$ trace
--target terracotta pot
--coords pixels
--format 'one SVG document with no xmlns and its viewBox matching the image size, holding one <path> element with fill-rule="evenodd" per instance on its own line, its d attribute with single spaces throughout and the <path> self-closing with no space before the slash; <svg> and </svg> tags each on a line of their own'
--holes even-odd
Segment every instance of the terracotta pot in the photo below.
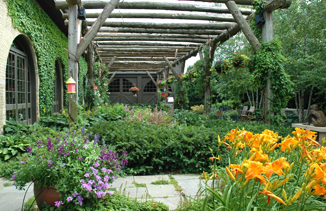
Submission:
<svg viewBox="0 0 326 211">
<path fill-rule="evenodd" d="M 37 186 L 37 182 L 34 182 L 34 195 L 35 199 L 40 211 L 42 211 L 43 208 L 42 205 L 44 206 L 43 204 L 52 206 L 53 208 L 55 205 L 55 201 L 60 201 L 59 193 L 58 193 L 56 188 L 50 187 L 44 187 L 46 186 L 39 187 Z"/>
</svg>

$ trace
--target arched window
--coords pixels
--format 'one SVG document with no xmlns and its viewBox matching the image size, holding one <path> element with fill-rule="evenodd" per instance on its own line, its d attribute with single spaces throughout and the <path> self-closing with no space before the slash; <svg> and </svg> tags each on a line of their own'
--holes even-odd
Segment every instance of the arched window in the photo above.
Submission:
<svg viewBox="0 0 326 211">
<path fill-rule="evenodd" d="M 107 91 L 112 92 L 120 92 L 120 79 L 116 79 L 112 81 L 109 85 L 109 90 Z"/>
<path fill-rule="evenodd" d="M 29 123 L 31 122 L 31 81 L 30 72 L 28 66 L 28 62 L 27 55 L 21 50 L 22 48 L 16 44 L 11 47 L 7 61 L 6 76 L 6 119 L 8 120 L 11 118 L 24 122 Z"/>
<path fill-rule="evenodd" d="M 123 92 L 129 92 L 129 90 L 131 87 L 135 87 L 134 86 L 129 80 L 125 79 L 123 79 Z"/>
<path fill-rule="evenodd" d="M 155 85 L 151 79 L 146 85 L 144 89 L 144 92 L 157 92 L 157 89 Z"/>
</svg>

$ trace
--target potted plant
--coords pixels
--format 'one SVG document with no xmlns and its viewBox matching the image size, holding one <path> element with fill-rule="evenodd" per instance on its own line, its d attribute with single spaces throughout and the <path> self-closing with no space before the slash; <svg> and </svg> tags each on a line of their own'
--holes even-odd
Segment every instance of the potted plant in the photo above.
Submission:
<svg viewBox="0 0 326 211">
<path fill-rule="evenodd" d="M 138 87 L 132 87 L 128 90 L 134 95 L 132 96 L 137 97 L 137 93 L 140 91 Z"/>
<path fill-rule="evenodd" d="M 74 130 L 70 133 L 63 134 L 56 137 L 48 137 L 47 140 L 39 140 L 36 147 L 32 148 L 28 148 L 29 155 L 23 156 L 20 162 L 21 166 L 13 175 L 16 188 L 22 189 L 28 183 L 34 181 L 34 193 L 39 209 L 42 210 L 44 205 L 51 206 L 55 206 L 59 209 L 68 210 L 93 210 L 101 205 L 105 197 L 112 194 L 108 190 L 110 184 L 116 178 L 121 168 L 128 163 L 125 150 L 120 159 L 115 151 L 106 145 L 103 139 L 102 147 L 99 144 L 99 136 L 95 135 L 93 141 L 91 135 L 85 133 L 85 128 L 84 126 L 79 134 Z M 55 198 L 49 199 L 41 194 L 48 193 L 53 194 Z"/>
</svg>

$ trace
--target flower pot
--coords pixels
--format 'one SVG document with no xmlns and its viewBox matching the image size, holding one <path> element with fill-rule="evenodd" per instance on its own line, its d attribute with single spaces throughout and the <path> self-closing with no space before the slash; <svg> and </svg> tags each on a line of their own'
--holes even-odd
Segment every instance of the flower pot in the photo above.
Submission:
<svg viewBox="0 0 326 211">
<path fill-rule="evenodd" d="M 58 193 L 56 188 L 43 186 L 38 188 L 37 183 L 38 182 L 34 182 L 34 196 L 36 200 L 36 202 L 40 211 L 42 211 L 44 206 L 47 205 L 51 205 L 49 206 L 54 207 L 55 205 L 55 201 L 60 201 L 59 193 Z"/>
</svg>

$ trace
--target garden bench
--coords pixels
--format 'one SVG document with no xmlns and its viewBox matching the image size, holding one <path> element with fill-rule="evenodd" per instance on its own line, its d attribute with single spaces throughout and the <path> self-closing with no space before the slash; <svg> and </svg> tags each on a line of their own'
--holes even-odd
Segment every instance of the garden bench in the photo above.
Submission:
<svg viewBox="0 0 326 211">
<path fill-rule="evenodd" d="M 250 120 L 254 113 L 255 109 L 255 107 L 254 106 L 250 106 L 250 108 L 248 111 L 248 106 L 245 106 L 244 105 L 244 107 L 241 114 L 240 115 L 240 120 L 242 121 L 246 121 Z M 245 112 L 245 107 L 246 107 L 247 110 Z"/>
</svg>

